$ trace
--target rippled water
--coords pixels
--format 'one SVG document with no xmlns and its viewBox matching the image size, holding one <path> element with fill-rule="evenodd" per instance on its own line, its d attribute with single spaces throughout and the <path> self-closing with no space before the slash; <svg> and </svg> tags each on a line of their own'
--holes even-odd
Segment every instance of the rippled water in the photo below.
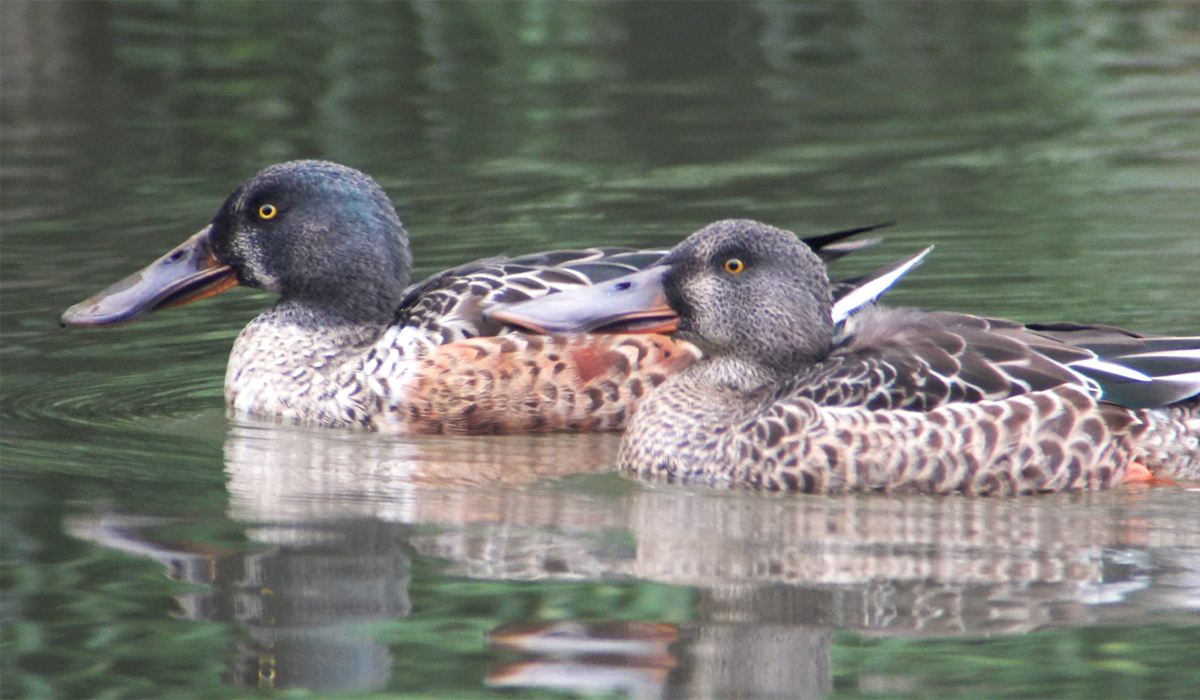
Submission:
<svg viewBox="0 0 1200 700">
<path fill-rule="evenodd" d="M 1192 696 L 1200 682 L 1200 493 L 1166 488 L 1028 499 L 794 498 L 641 486 L 610 472 L 618 437 L 590 435 L 412 440 L 229 421 L 220 394 L 231 339 L 272 297 L 243 289 L 115 329 L 59 329 L 60 311 L 158 256 L 205 224 L 235 184 L 264 164 L 295 157 L 329 157 L 372 173 L 394 199 L 412 236 L 418 276 L 482 256 L 594 244 L 669 245 L 716 217 L 750 216 L 806 234 L 895 219 L 884 244 L 838 264 L 849 275 L 936 243 L 935 254 L 890 297 L 891 301 L 1024 319 L 1104 322 L 1156 333 L 1195 333 L 1200 323 L 1200 11 L 1191 3 L 721 3 L 72 4 L 2 3 L 0 403 L 4 568 L 3 696 L 238 696 L 265 688 L 482 695 L 543 690 L 640 696 Z"/>
</svg>

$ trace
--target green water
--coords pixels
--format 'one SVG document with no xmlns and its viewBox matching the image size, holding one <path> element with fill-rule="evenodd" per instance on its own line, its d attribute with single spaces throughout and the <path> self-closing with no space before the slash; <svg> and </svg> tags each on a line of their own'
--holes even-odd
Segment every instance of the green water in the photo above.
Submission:
<svg viewBox="0 0 1200 700">
<path fill-rule="evenodd" d="M 1186 3 L 266 3 L 32 3 L 0 2 L 0 223 L 0 398 L 3 588 L 0 690 L 4 697 L 488 696 L 624 694 L 635 697 L 1198 697 L 1200 689 L 1200 492 L 1165 488 L 1003 501 L 915 498 L 790 498 L 645 487 L 610 473 L 618 438 L 604 435 L 410 440 L 232 422 L 224 416 L 220 387 L 231 339 L 271 298 L 243 289 L 115 329 L 59 329 L 60 311 L 153 259 L 207 223 L 232 187 L 264 164 L 299 157 L 329 158 L 370 172 L 392 196 L 412 237 L 418 275 L 478 257 L 586 245 L 670 245 L 714 218 L 753 217 L 806 234 L 895 219 L 884 244 L 838 264 L 849 275 L 936 244 L 935 253 L 889 300 L 1036 321 L 1075 319 L 1162 333 L 1197 333 L 1200 319 L 1200 6 Z"/>
</svg>

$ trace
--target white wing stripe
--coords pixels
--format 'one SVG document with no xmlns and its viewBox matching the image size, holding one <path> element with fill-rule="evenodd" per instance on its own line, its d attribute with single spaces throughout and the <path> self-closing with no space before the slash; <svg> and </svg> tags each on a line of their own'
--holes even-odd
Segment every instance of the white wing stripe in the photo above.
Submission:
<svg viewBox="0 0 1200 700">
<path fill-rule="evenodd" d="M 933 249 L 932 244 L 920 253 L 891 271 L 875 279 L 869 281 L 843 297 L 834 304 L 831 311 L 832 320 L 836 324 L 840 323 L 861 307 L 874 301 L 880 296 L 905 274 L 921 262 Z"/>
<path fill-rule="evenodd" d="M 1099 359 L 1091 359 L 1069 363 L 1069 367 L 1077 369 L 1081 368 L 1139 382 L 1151 382 L 1153 378 L 1139 371 L 1111 362 Z"/>
</svg>

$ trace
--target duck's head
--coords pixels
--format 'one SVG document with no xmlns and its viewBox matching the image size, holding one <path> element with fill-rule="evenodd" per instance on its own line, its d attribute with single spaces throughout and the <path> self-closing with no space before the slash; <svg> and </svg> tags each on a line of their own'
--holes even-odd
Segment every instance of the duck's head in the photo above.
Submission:
<svg viewBox="0 0 1200 700">
<path fill-rule="evenodd" d="M 369 176 L 348 167 L 325 161 L 304 160 L 273 165 L 260 171 L 233 191 L 209 225 L 151 265 L 67 310 L 61 319 L 65 325 L 114 325 L 132 320 L 150 311 L 180 305 L 216 294 L 238 284 L 272 291 L 289 300 L 353 323 L 388 323 L 400 303 L 412 265 L 407 236 L 389 198 Z"/>
<path fill-rule="evenodd" d="M 787 375 L 825 355 L 833 342 L 832 293 L 824 265 L 811 249 L 790 232 L 749 220 L 722 220 L 704 227 L 679 244 L 655 267 L 615 280 L 488 311 L 490 319 L 544 333 L 581 332 L 670 332 L 701 347 L 709 358 L 734 358 L 758 367 L 769 375 Z"/>
</svg>

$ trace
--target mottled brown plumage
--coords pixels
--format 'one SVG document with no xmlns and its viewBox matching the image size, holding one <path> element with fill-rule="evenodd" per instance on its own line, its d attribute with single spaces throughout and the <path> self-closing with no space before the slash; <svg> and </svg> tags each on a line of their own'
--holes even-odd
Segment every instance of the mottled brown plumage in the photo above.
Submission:
<svg viewBox="0 0 1200 700">
<path fill-rule="evenodd" d="M 546 337 L 511 334 L 474 338 L 442 344 L 415 341 L 367 344 L 365 352 L 333 347 L 319 354 L 312 352 L 311 334 L 297 334 L 286 340 L 276 323 L 248 327 L 235 348 L 228 371 L 239 413 L 292 423 L 361 428 L 393 433 L 470 434 L 544 430 L 622 430 L 631 413 L 653 388 L 697 359 L 700 353 L 691 344 L 659 335 Z M 315 362 L 289 376 L 293 383 L 281 384 L 273 367 L 286 364 L 290 355 L 287 344 L 306 344 Z M 242 343 L 260 349 L 237 352 Z M 262 333 L 270 333 L 272 342 L 264 342 Z"/>
<path fill-rule="evenodd" d="M 850 491 L 985 495 L 1007 495 L 1109 487 L 1123 479 L 1141 425 L 1132 413 L 1121 407 L 1095 401 L 1081 389 L 1069 385 L 994 401 L 949 403 L 929 411 L 824 407 L 801 397 L 767 403 L 729 394 L 714 402 L 711 387 L 689 374 L 671 382 L 642 405 L 648 418 L 631 422 L 618 461 L 626 469 L 644 478 L 718 485 L 745 484 L 766 489 L 823 493 Z M 723 430 L 712 427 L 718 421 L 729 426 Z"/>
<path fill-rule="evenodd" d="M 640 402 L 669 377 L 698 359 L 699 353 L 691 344 L 656 335 L 569 336 L 561 337 L 510 335 L 472 339 L 435 347 L 415 362 L 417 370 L 398 401 L 369 412 L 373 427 L 384 431 L 398 428 L 404 432 L 491 433 L 543 430 L 621 430 Z"/>
</svg>

